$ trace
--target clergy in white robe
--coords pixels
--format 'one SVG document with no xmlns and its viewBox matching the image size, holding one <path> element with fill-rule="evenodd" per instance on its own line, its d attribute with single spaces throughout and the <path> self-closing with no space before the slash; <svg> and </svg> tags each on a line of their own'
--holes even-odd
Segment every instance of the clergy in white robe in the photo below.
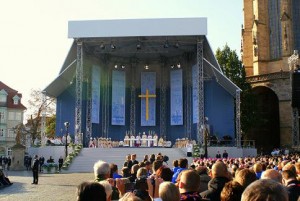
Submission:
<svg viewBox="0 0 300 201">
<path fill-rule="evenodd" d="M 146 136 L 145 132 L 143 132 L 142 139 L 142 147 L 147 147 L 147 139 L 146 141 L 147 138 L 147 134 Z"/>
<path fill-rule="evenodd" d="M 151 147 L 152 145 L 152 135 L 150 133 L 148 136 L 148 147 Z"/>
<path fill-rule="evenodd" d="M 135 143 L 135 136 L 133 135 L 131 135 L 130 140 L 130 147 L 134 147 Z"/>
<path fill-rule="evenodd" d="M 156 147 L 158 146 L 158 138 L 157 134 L 154 134 L 153 139 L 153 146 Z"/>
</svg>

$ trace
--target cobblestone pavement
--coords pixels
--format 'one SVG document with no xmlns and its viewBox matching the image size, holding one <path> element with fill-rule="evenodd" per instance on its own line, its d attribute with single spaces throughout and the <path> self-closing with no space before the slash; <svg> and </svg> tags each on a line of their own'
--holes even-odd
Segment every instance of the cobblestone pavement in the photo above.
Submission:
<svg viewBox="0 0 300 201">
<path fill-rule="evenodd" d="M 76 201 L 76 188 L 81 182 L 86 181 L 90 181 L 94 179 L 93 173 L 83 173 L 61 174 L 39 174 L 39 185 L 32 185 L 32 171 L 9 171 L 5 173 L 7 173 L 8 177 L 13 184 L 11 186 L 0 189 L 0 200 L 3 201 L 52 201 Z"/>
</svg>

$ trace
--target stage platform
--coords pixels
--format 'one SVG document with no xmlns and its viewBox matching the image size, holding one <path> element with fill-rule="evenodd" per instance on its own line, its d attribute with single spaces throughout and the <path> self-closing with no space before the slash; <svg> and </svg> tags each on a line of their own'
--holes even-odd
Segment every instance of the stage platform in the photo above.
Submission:
<svg viewBox="0 0 300 201">
<path fill-rule="evenodd" d="M 113 163 L 117 164 L 120 170 L 122 167 L 125 160 L 125 156 L 128 154 L 137 154 L 137 160 L 141 162 L 144 156 L 145 155 L 162 153 L 162 155 L 167 155 L 169 158 L 168 165 L 172 167 L 172 161 L 184 157 L 188 159 L 190 164 L 194 159 L 191 157 L 186 157 L 186 150 L 183 148 L 157 148 L 159 147 L 151 148 L 141 148 L 122 147 L 118 148 L 83 148 L 79 155 L 74 158 L 73 162 L 65 173 L 78 172 L 93 172 L 93 165 L 96 161 L 101 160 L 105 161 L 109 163 Z M 218 150 L 222 154 L 225 149 L 228 153 L 230 157 L 239 157 L 256 156 L 257 152 L 255 148 L 246 148 L 228 147 L 222 146 L 224 147 L 208 147 L 208 155 L 210 158 L 214 158 Z M 39 156 L 43 155 L 46 160 L 51 156 L 57 164 L 59 156 L 64 156 L 65 151 L 64 146 L 44 146 L 46 147 L 34 148 L 29 148 L 28 152 L 32 156 L 36 154 Z M 69 149 L 69 153 L 73 150 Z"/>
</svg>

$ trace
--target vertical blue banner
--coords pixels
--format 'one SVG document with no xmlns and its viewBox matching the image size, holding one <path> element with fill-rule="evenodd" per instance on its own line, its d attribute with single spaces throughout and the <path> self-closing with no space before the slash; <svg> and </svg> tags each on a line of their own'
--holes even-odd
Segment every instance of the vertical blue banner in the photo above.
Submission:
<svg viewBox="0 0 300 201">
<path fill-rule="evenodd" d="M 92 79 L 91 99 L 92 99 L 91 108 L 92 106 L 91 115 L 91 122 L 99 124 L 100 120 L 100 83 L 101 75 L 100 71 L 100 67 L 96 65 L 93 65 L 92 68 L 92 76 L 91 74 Z"/>
<path fill-rule="evenodd" d="M 171 125 L 183 125 L 183 89 L 182 82 L 183 84 L 182 75 L 182 69 L 177 69 L 179 70 L 172 70 L 170 73 L 170 94 L 171 108 L 170 113 L 171 117 L 170 120 Z"/>
<path fill-rule="evenodd" d="M 198 106 L 199 101 L 198 86 L 199 88 L 198 84 L 197 79 L 198 81 L 199 70 L 197 65 L 194 65 L 192 68 L 192 95 L 193 113 L 193 123 L 198 123 L 199 121 L 199 110 Z"/>
<path fill-rule="evenodd" d="M 123 71 L 113 71 L 112 74 L 112 115 L 111 124 L 114 125 L 125 125 L 125 89 L 126 85 L 125 78 L 125 72 Z"/>
<path fill-rule="evenodd" d="M 156 73 L 154 72 L 142 72 L 141 75 L 141 93 L 138 98 L 141 98 L 141 126 L 155 126 L 156 124 Z"/>
</svg>

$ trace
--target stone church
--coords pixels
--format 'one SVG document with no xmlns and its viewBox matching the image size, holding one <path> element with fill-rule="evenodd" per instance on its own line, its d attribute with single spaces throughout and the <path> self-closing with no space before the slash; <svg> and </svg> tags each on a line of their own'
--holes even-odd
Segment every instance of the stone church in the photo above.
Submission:
<svg viewBox="0 0 300 201">
<path fill-rule="evenodd" d="M 249 134 L 255 139 L 258 147 L 264 147 L 268 149 L 279 147 L 288 147 L 299 148 L 299 127 L 298 108 L 292 106 L 292 74 L 298 64 L 298 54 L 296 50 L 300 50 L 300 28 L 299 24 L 300 18 L 300 0 L 244 0 L 244 24 L 242 28 L 242 46 L 241 48 L 242 54 L 241 58 L 246 70 L 247 79 L 251 84 L 257 99 L 259 114 L 262 120 L 259 125 L 252 129 Z"/>
</svg>

